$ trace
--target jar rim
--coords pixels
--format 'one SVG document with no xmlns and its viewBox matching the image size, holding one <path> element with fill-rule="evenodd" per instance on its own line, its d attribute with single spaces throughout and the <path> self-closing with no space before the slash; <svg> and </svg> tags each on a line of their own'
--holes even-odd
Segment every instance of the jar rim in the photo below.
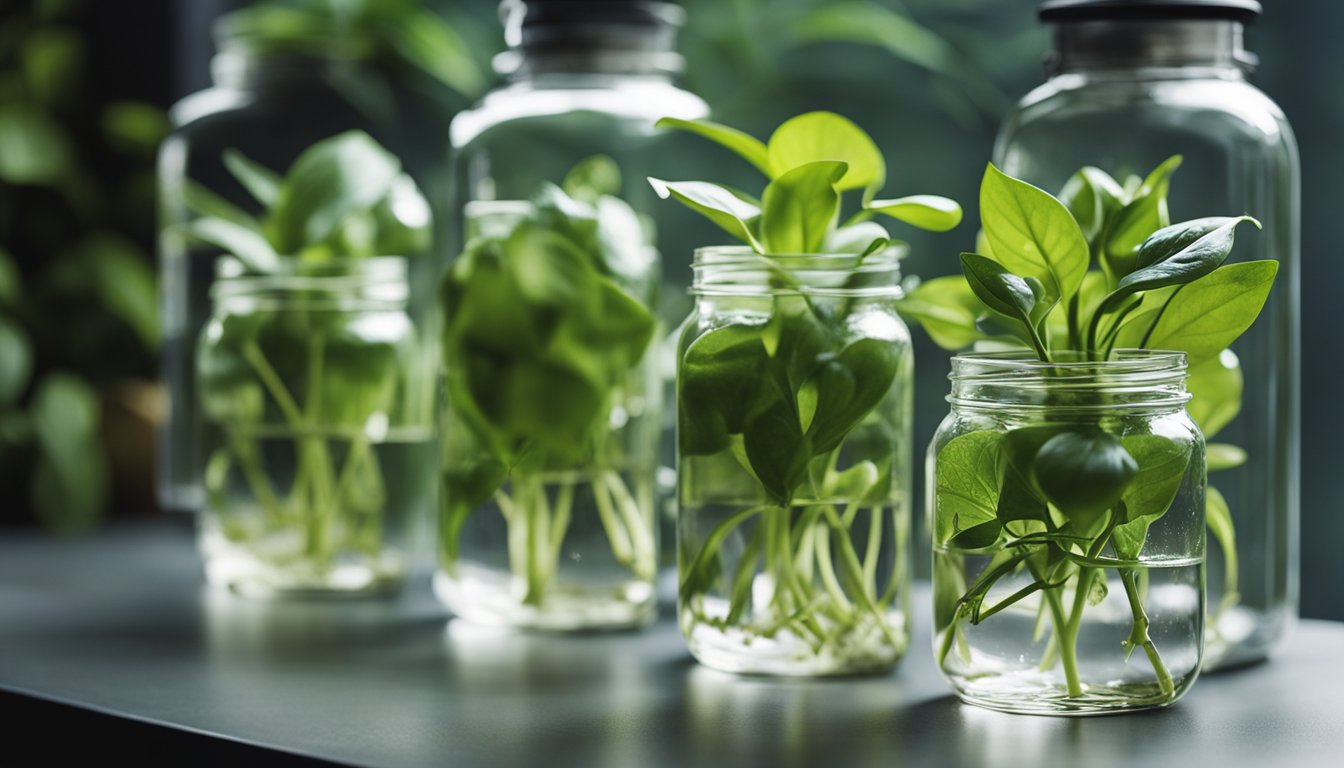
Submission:
<svg viewBox="0 0 1344 768">
<path fill-rule="evenodd" d="M 408 259 L 403 256 L 381 256 L 311 260 L 290 256 L 279 257 L 276 271 L 265 273 L 252 272 L 237 256 L 226 255 L 217 261 L 215 281 L 211 289 L 211 297 L 217 301 L 239 298 L 268 296 L 274 298 L 292 292 L 318 292 L 333 298 L 340 297 L 372 302 L 393 304 L 405 302 L 409 291 L 407 275 Z"/>
<path fill-rule="evenodd" d="M 947 400 L 955 406 L 1022 408 L 1053 411 L 1083 410 L 1087 411 L 1182 405 L 1192 398 L 1185 388 L 1188 366 L 1186 353 L 1172 350 L 1119 349 L 1106 360 L 1089 360 L 1077 352 L 1062 353 L 1063 359 L 1045 362 L 1029 350 L 962 353 L 953 357 L 950 375 L 952 388 Z M 1061 395 L 1069 402 L 1060 402 Z"/>
<path fill-rule="evenodd" d="M 902 295 L 899 263 L 910 250 L 904 243 L 894 242 L 882 250 L 866 255 L 857 251 L 843 252 L 762 254 L 745 245 L 708 246 L 695 249 L 692 264 L 693 279 L 691 293 L 698 296 L 728 295 L 741 296 L 768 294 L 811 294 L 835 297 L 883 296 L 897 298 Z"/>
</svg>

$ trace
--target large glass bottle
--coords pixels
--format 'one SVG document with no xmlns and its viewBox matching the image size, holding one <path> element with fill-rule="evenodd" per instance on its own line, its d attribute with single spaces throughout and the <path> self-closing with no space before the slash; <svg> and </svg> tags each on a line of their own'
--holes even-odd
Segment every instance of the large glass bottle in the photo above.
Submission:
<svg viewBox="0 0 1344 768">
<path fill-rule="evenodd" d="M 1239 240 L 1234 260 L 1278 260 L 1277 285 L 1257 322 L 1222 357 L 1191 361 L 1191 412 L 1210 441 L 1210 521 L 1230 521 L 1232 525 L 1210 525 L 1208 566 L 1209 612 L 1205 668 L 1240 664 L 1264 657 L 1281 638 L 1296 615 L 1299 499 L 1299 159 L 1293 134 L 1280 108 L 1246 79 L 1256 60 L 1243 46 L 1244 25 L 1261 11 L 1254 0 L 1205 0 L 1201 2 L 1054 0 L 1042 4 L 1041 19 L 1054 25 L 1054 49 L 1048 60 L 1048 81 L 1027 95 L 1009 115 L 998 138 L 994 160 L 1005 172 L 1055 192 L 1082 166 L 1098 166 L 1120 179 L 1146 172 L 1174 154 L 1184 159 L 1170 186 L 1170 219 L 1181 220 L 1230 212 L 1254 214 L 1264 231 Z M 1200 390 L 1240 390 L 1242 408 L 1216 412 L 1201 408 Z"/>
<path fill-rule="evenodd" d="M 236 13 L 221 18 L 214 27 L 218 51 L 212 62 L 213 87 L 184 98 L 170 112 L 176 127 L 161 147 L 159 158 L 160 276 L 163 370 L 170 408 L 159 435 L 157 485 L 159 503 L 166 509 L 195 512 L 204 506 L 204 421 L 196 402 L 196 341 L 210 314 L 209 291 L 216 273 L 219 249 L 192 242 L 183 235 L 182 226 L 194 216 L 187 203 L 186 186 L 196 184 L 250 213 L 257 213 L 257 202 L 224 167 L 223 156 L 232 149 L 273 170 L 284 171 L 311 144 L 347 130 L 362 129 L 398 156 L 434 206 L 443 201 L 445 142 L 442 135 L 449 115 L 449 98 L 425 88 L 407 86 L 411 78 L 382 78 L 369 63 L 344 56 L 347 48 L 334 39 L 325 54 L 288 45 Z M 429 258 L 412 259 L 410 309 L 417 316 L 432 304 L 433 276 L 438 267 Z"/>
<path fill-rule="evenodd" d="M 682 213 L 660 204 L 645 177 L 677 175 L 677 159 L 666 150 L 677 137 L 654 127 L 659 118 L 703 119 L 709 111 L 704 101 L 674 84 L 684 62 L 675 51 L 676 32 L 685 15 L 674 3 L 626 0 L 505 0 L 500 7 L 509 48 L 494 61 L 503 81 L 475 106 L 454 118 L 450 133 L 455 156 L 453 193 L 459 233 L 491 235 L 508 210 L 525 211 L 547 185 L 561 185 L 577 166 L 605 174 L 584 180 L 633 210 L 639 223 L 624 230 L 623 238 L 646 238 L 662 253 L 689 253 L 694 237 L 685 225 L 659 226 Z M 615 611 L 560 606 L 514 605 L 514 599 L 492 599 L 461 587 L 456 553 L 444 560 L 439 595 L 455 609 L 483 621 L 562 628 L 640 624 L 652 618 L 652 590 L 636 589 L 634 601 L 619 597 Z M 664 324 L 639 364 L 671 381 L 671 365 L 657 341 L 685 315 L 690 271 L 688 259 L 664 262 L 662 275 L 632 275 L 654 286 L 656 312 Z M 670 508 L 671 419 L 654 411 L 643 420 L 663 424 L 663 451 L 629 482 L 661 492 L 637 499 L 632 516 L 652 515 L 668 535 L 671 520 L 653 508 Z M 461 538 L 445 526 L 442 533 L 466 561 L 484 552 L 502 524 L 487 501 L 470 514 Z M 579 494 L 572 515 L 582 531 L 600 499 Z M 445 474 L 449 477 L 461 464 L 448 434 Z M 652 584 L 651 576 L 638 572 L 633 582 Z M 626 426 L 617 409 L 613 426 Z M 445 503 L 456 503 L 446 488 Z M 450 402 L 448 431 L 454 418 Z M 655 486 L 655 468 L 662 467 Z"/>
</svg>

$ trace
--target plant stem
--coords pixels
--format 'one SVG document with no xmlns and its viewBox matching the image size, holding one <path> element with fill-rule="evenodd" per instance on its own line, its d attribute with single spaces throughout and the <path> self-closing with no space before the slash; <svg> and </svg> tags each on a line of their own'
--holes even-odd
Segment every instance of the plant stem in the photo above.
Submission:
<svg viewBox="0 0 1344 768">
<path fill-rule="evenodd" d="M 1078 673 L 1076 657 L 1076 636 L 1067 635 L 1068 625 L 1060 597 L 1062 586 L 1043 590 L 1051 616 L 1055 634 L 1059 639 L 1056 645 L 1064 671 L 1068 696 L 1074 698 L 1082 697 L 1083 692 Z M 1044 581 L 1045 575 L 1036 563 L 1028 558 L 1027 566 L 1038 581 Z"/>
<path fill-rule="evenodd" d="M 1128 642 L 1131 648 L 1135 645 L 1142 646 L 1156 674 L 1160 690 L 1164 696 L 1174 695 L 1174 683 L 1170 674 L 1148 632 L 1150 623 L 1142 604 L 1132 569 L 1119 569 L 1119 574 L 1124 586 L 1131 607 L 1134 624 Z"/>
</svg>

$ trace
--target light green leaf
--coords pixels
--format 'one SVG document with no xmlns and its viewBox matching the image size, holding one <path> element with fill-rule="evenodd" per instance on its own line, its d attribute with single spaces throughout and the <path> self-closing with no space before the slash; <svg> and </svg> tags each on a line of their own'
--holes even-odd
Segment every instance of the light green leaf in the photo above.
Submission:
<svg viewBox="0 0 1344 768">
<path fill-rule="evenodd" d="M 269 208 L 275 206 L 284 180 L 280 175 L 248 158 L 236 149 L 226 149 L 222 156 L 222 162 L 239 183 L 263 206 Z"/>
<path fill-rule="evenodd" d="M 1248 458 L 1246 451 L 1237 446 L 1224 443 L 1209 443 L 1206 448 L 1206 455 L 1207 471 L 1211 472 L 1228 470 L 1244 465 Z"/>
<path fill-rule="evenodd" d="M 676 118 L 666 117 L 659 120 L 655 125 L 660 128 L 670 128 L 694 134 L 710 140 L 736 153 L 767 175 L 771 175 L 770 164 L 766 145 L 758 139 L 737 129 L 707 120 L 684 120 Z"/>
<path fill-rule="evenodd" d="M 108 468 L 98 442 L 100 410 L 96 393 L 84 382 L 64 374 L 50 374 L 39 382 L 33 397 L 31 412 L 32 425 L 40 453 L 32 479 L 32 495 L 38 517 L 49 527 L 64 534 L 86 529 L 96 521 L 105 506 L 107 494 Z"/>
<path fill-rule="evenodd" d="M 1238 589 L 1239 569 L 1235 529 L 1229 506 L 1221 493 L 1214 486 L 1207 486 L 1206 491 L 1205 513 L 1208 529 L 1218 543 L 1223 555 L 1224 582 L 1221 600 L 1222 605 L 1234 604 L 1239 601 Z"/>
<path fill-rule="evenodd" d="M 922 282 L 912 291 L 900 300 L 897 306 L 901 316 L 922 326 L 934 342 L 944 349 L 955 350 L 963 349 L 986 337 L 977 327 L 976 320 L 989 309 L 978 298 L 963 276 L 948 276 Z"/>
<path fill-rule="evenodd" d="M 847 171 L 835 186 L 840 191 L 862 188 L 879 189 L 885 180 L 885 162 L 880 151 L 867 133 L 847 119 L 835 113 L 819 111 L 796 116 L 780 125 L 771 136 L 767 146 L 770 176 L 777 179 L 797 167 L 820 161 L 833 161 L 846 163 Z"/>
<path fill-rule="evenodd" d="M 958 54 L 949 44 L 935 33 L 917 24 L 908 17 L 876 3 L 865 0 L 842 0 L 820 4 L 791 22 L 790 29 L 793 37 L 800 42 L 834 42 L 867 44 L 879 47 L 900 59 L 937 73 L 952 74 L 957 72 Z"/>
<path fill-rule="evenodd" d="M 0 103 L 0 180 L 16 185 L 49 185 L 55 183 L 68 173 L 74 155 L 63 127 L 37 108 L 20 102 Z"/>
<path fill-rule="evenodd" d="M 833 254 L 863 254 L 878 241 L 885 241 L 883 247 L 891 245 L 890 235 L 885 228 L 875 222 L 866 221 L 837 228 L 826 235 L 821 251 Z"/>
<path fill-rule="evenodd" d="M 1100 169 L 1089 166 L 1081 169 L 1070 178 L 1059 195 L 1059 200 L 1068 208 L 1089 242 L 1093 241 L 1100 233 L 1108 217 L 1123 207 L 1124 191 L 1110 175 Z"/>
<path fill-rule="evenodd" d="M 96 232 L 89 235 L 79 246 L 79 253 L 85 268 L 92 274 L 99 297 L 109 312 L 123 321 L 134 331 L 148 351 L 158 350 L 159 341 L 159 323 L 156 274 L 149 258 L 135 243 L 118 234 L 110 232 Z"/>
<path fill-rule="evenodd" d="M 149 103 L 130 101 L 117 101 L 109 104 L 104 108 L 101 118 L 103 130 L 111 143 L 125 153 L 152 156 L 157 150 L 160 143 L 171 129 L 171 124 L 165 112 L 157 106 Z"/>
<path fill-rule="evenodd" d="M 274 273 L 279 267 L 279 257 L 265 237 L 247 227 L 227 220 L 216 218 L 201 218 L 189 223 L 185 228 L 187 234 L 215 246 L 236 257 L 251 271 L 262 274 Z"/>
<path fill-rule="evenodd" d="M 1279 265 L 1272 259 L 1224 265 L 1205 277 L 1186 285 L 1174 294 L 1153 327 L 1145 348 L 1184 351 L 1193 365 L 1220 353 L 1253 324 L 1268 297 Z"/>
<path fill-rule="evenodd" d="M 730 188 L 706 182 L 670 182 L 649 177 L 650 183 L 658 195 L 666 200 L 670 196 L 709 219 L 735 237 L 745 242 L 758 252 L 764 253 L 765 249 L 753 232 L 756 221 L 761 217 L 761 208 Z"/>
<path fill-rule="evenodd" d="M 1103 266 L 1115 281 L 1134 270 L 1139 264 L 1139 248 L 1152 233 L 1171 224 L 1167 201 L 1171 176 L 1182 163 L 1182 157 L 1177 155 L 1167 159 L 1151 172 L 1134 191 L 1130 200 L 1125 207 L 1111 218 L 1103 235 L 1101 258 Z"/>
<path fill-rule="evenodd" d="M 564 192 L 572 198 L 594 205 L 601 196 L 616 195 L 620 193 L 622 179 L 619 166 L 609 155 L 597 154 L 586 158 L 575 164 L 566 174 L 561 185 Z"/>
<path fill-rule="evenodd" d="M 878 213 L 892 217 L 922 229 L 940 232 L 955 228 L 962 220 L 962 209 L 956 202 L 947 198 L 933 195 L 914 195 L 901 198 L 882 200 L 874 200 L 867 204 L 866 209 Z"/>
<path fill-rule="evenodd" d="M 388 37 L 399 53 L 410 63 L 460 94 L 470 96 L 479 92 L 486 81 L 468 45 L 456 31 L 440 17 L 427 9 L 395 13 L 389 21 L 394 25 Z"/>
<path fill-rule="evenodd" d="M 991 164 L 987 168 L 981 187 L 980 202 L 982 225 L 993 255 L 993 259 L 1017 275 L 1035 277 L 1043 283 L 1054 298 L 1067 300 L 1079 290 L 1088 267 L 1089 251 L 1086 239 L 1066 207 L 1046 192 L 1001 172 Z"/>
<path fill-rule="evenodd" d="M 1186 407 L 1189 414 L 1201 430 L 1206 439 L 1211 439 L 1239 414 L 1242 406 L 1243 388 L 1243 376 L 1238 357 L 1230 350 L 1223 351 L 1188 369 L 1187 390 L 1191 395 L 1191 400 Z"/>
<path fill-rule="evenodd" d="M 937 546 L 947 546 L 959 533 L 996 520 L 998 503 L 1003 470 L 1000 455 L 1001 433 L 991 430 L 982 430 L 959 436 L 948 442 L 937 454 L 935 477 L 934 541 Z"/>
<path fill-rule="evenodd" d="M 221 219 L 238 225 L 250 230 L 263 237 L 260 221 L 253 216 L 207 188 L 191 179 L 183 179 L 177 189 L 177 195 L 190 211 L 201 216 Z"/>
<path fill-rule="evenodd" d="M 848 167 L 842 162 L 822 161 L 801 165 L 779 176 L 765 188 L 761 216 L 761 235 L 768 254 L 815 253 L 820 249 L 836 220 L 840 198 L 835 186 L 839 179 L 845 175 Z"/>
<path fill-rule="evenodd" d="M 386 195 L 401 172 L 400 162 L 364 132 L 348 131 L 317 143 L 303 152 L 286 175 L 266 223 L 269 238 L 279 253 L 291 254 L 323 241 L 333 233 L 350 214 L 369 210 Z"/>
</svg>

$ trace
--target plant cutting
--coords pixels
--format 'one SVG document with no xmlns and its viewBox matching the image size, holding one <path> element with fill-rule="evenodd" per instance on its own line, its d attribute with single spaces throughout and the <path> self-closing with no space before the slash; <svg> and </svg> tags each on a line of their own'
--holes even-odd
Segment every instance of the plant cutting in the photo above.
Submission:
<svg viewBox="0 0 1344 768">
<path fill-rule="evenodd" d="M 470 227 L 477 231 L 442 282 L 443 356 L 447 388 L 438 595 L 460 615 L 488 622 L 565 629 L 642 624 L 652 619 L 657 552 L 653 494 L 658 393 L 646 355 L 657 326 L 652 310 L 657 259 L 636 213 L 617 195 L 620 173 L 612 159 L 597 155 L 574 166 L 560 186 L 544 184 L 532 200 L 472 207 Z"/>
<path fill-rule="evenodd" d="M 889 669 L 906 647 L 908 473 L 911 357 L 908 332 L 893 309 L 898 289 L 896 248 L 878 216 L 941 232 L 956 226 L 962 213 L 954 201 L 930 195 L 878 199 L 886 178 L 885 161 L 867 133 L 840 115 L 815 111 L 784 122 L 765 143 L 725 125 L 664 119 L 660 125 L 700 135 L 737 153 L 769 178 L 760 198 L 715 183 L 649 180 L 661 196 L 675 199 L 714 221 L 746 247 L 700 249 L 695 260 L 697 309 L 680 334 L 677 382 L 679 621 L 695 656 L 709 666 L 735 671 L 804 675 L 857 673 Z M 859 198 L 857 209 L 842 219 L 842 196 L 852 192 Z"/>
<path fill-rule="evenodd" d="M 1170 184 L 1183 159 L 1173 155 L 1144 177 L 1131 176 L 1121 182 L 1097 167 L 1083 167 L 1070 178 L 1058 198 L 1074 219 L 1085 240 L 1088 267 L 1077 290 L 1051 314 L 1038 335 L 1063 349 L 1082 350 L 1093 359 L 1102 359 L 1119 348 L 1169 349 L 1186 353 L 1189 369 L 1187 387 L 1192 399 L 1186 409 L 1209 442 L 1241 412 L 1243 377 L 1238 357 L 1229 345 L 1250 327 L 1263 307 L 1278 267 L 1267 261 L 1218 266 L 1221 262 L 1146 264 L 1143 243 L 1154 231 L 1171 226 L 1168 199 Z M 902 302 L 902 315 L 923 326 L 937 344 L 953 351 L 971 346 L 1034 345 L 1031 336 L 1020 330 L 1010 335 L 961 276 L 934 279 L 918 285 Z M 1240 602 L 1236 534 L 1228 502 L 1212 485 L 1206 499 L 1207 526 L 1222 561 L 1221 580 L 1210 587 L 1209 645 L 1221 654 L 1220 620 Z M 1181 238 L 1207 238 L 1204 247 L 1230 249 L 1235 228 L 1251 218 L 1215 218 L 1192 221 L 1175 231 Z M 1247 451 L 1231 443 L 1210 442 L 1207 447 L 1207 470 L 1211 473 L 1234 469 L 1247 462 Z M 1203 277 L 1203 271 L 1217 267 L 1217 273 L 1198 283 L 1158 281 Z M 1010 255 L 1004 263 L 1031 277 L 1020 257 Z M 986 231 L 977 243 L 982 254 L 991 253 Z M 1104 306 L 1100 303 L 1107 292 L 1119 295 Z"/>
<path fill-rule="evenodd" d="M 217 434 L 205 471 L 208 506 L 201 539 L 211 579 L 242 591 L 366 591 L 396 586 L 404 574 L 404 539 L 417 507 L 428 501 L 418 481 L 431 436 L 430 381 L 413 324 L 405 313 L 405 258 L 427 247 L 429 208 L 396 159 L 363 133 L 349 132 L 327 139 L 306 150 L 283 177 L 234 152 L 223 162 L 266 211 L 259 218 L 243 212 L 198 185 L 185 187 L 186 202 L 201 215 L 187 226 L 189 235 L 226 251 L 213 292 L 215 309 L 198 349 L 199 394 L 204 413 Z"/>
<path fill-rule="evenodd" d="M 1221 351 L 1255 321 L 1268 295 L 1278 264 L 1266 260 L 1226 265 L 1238 226 L 1257 222 L 1248 216 L 1208 218 L 1170 224 L 1166 206 L 1166 181 L 1180 160 L 1175 157 L 1126 189 L 1093 169 L 1080 171 L 1061 200 L 988 166 L 981 190 L 982 252 L 961 254 L 963 277 L 930 282 L 902 308 L 929 326 L 932 336 L 1030 351 L 972 355 L 954 359 L 952 411 L 930 448 L 932 517 L 935 552 L 936 659 L 963 699 L 1013 711 L 1084 712 L 1162 706 L 1181 695 L 1197 674 L 1203 627 L 1203 537 L 1205 452 L 1203 438 L 1185 412 L 1185 357 L 1196 367 Z M 1143 650 L 1145 670 L 1128 661 L 1134 650 Z M 1160 645 L 1178 659 L 1174 673 Z M 1119 616 L 1129 629 L 1117 635 Z"/>
</svg>

